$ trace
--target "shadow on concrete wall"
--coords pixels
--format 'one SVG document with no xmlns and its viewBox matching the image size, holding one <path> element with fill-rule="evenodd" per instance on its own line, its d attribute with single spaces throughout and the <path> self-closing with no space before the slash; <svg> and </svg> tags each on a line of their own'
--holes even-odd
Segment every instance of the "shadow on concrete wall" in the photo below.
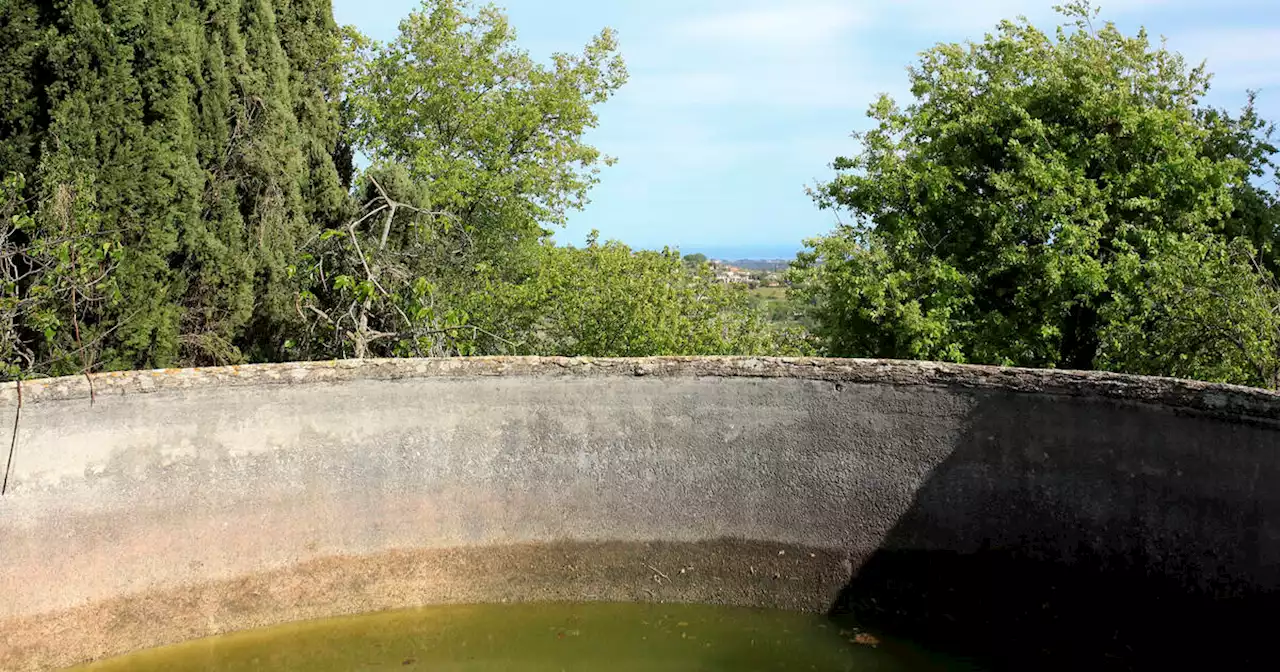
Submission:
<svg viewBox="0 0 1280 672">
<path fill-rule="evenodd" d="M 837 599 L 832 615 L 853 617 L 866 626 L 955 653 L 972 655 L 998 669 L 1275 669 L 1280 655 L 1271 648 L 1280 609 L 1280 533 L 1280 430 L 1107 401 L 1051 398 L 1007 393 L 981 393 L 967 431 L 950 456 L 917 492 L 916 501 Z"/>
</svg>

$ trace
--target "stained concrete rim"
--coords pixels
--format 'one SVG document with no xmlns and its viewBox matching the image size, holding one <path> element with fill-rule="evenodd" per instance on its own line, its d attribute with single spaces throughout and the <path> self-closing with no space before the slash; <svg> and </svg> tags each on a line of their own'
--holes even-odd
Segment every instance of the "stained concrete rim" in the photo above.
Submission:
<svg viewBox="0 0 1280 672">
<path fill-rule="evenodd" d="M 1039 394 L 1107 398 L 1202 412 L 1210 415 L 1280 422 L 1280 393 L 1254 388 L 1186 380 L 1110 373 L 1013 368 L 927 362 L 863 359 L 740 357 L 574 358 L 555 357 L 484 357 L 480 358 L 392 359 L 346 360 L 104 373 L 0 384 L 0 404 L 12 408 L 20 391 L 23 404 L 89 399 L 93 395 L 147 394 L 161 391 L 258 386 L 338 383 L 359 380 L 501 377 L 662 377 L 788 378 L 827 381 L 837 384 L 878 384 L 930 386 Z"/>
</svg>

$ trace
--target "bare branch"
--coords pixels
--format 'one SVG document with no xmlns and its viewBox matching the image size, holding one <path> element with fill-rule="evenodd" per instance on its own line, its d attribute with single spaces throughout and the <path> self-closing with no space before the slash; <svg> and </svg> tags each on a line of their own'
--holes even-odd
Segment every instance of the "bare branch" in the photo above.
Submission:
<svg viewBox="0 0 1280 672">
<path fill-rule="evenodd" d="M 364 216 L 352 223 L 350 226 L 357 227 L 361 224 L 389 207 L 387 204 L 383 204 L 368 213 Z"/>
<path fill-rule="evenodd" d="M 390 203 L 391 201 L 387 193 L 372 174 L 367 174 L 367 177 L 377 190 L 384 201 Z"/>
<path fill-rule="evenodd" d="M 364 255 L 356 234 L 354 228 L 354 224 L 348 225 L 350 236 L 366 274 L 366 279 L 372 279 L 373 275 L 368 264 L 367 260 Z"/>
<path fill-rule="evenodd" d="M 378 191 L 385 207 L 390 207 L 384 223 L 383 231 L 381 236 L 379 249 L 385 249 L 396 212 L 402 208 L 422 215 L 435 216 L 443 216 L 452 218 L 460 223 L 461 219 L 454 214 L 446 211 L 427 210 L 391 199 L 385 190 L 371 173 L 368 177 L 370 181 Z"/>
<path fill-rule="evenodd" d="M 329 317 L 329 315 L 311 304 L 306 307 L 331 325 L 336 325 L 333 319 Z"/>
</svg>

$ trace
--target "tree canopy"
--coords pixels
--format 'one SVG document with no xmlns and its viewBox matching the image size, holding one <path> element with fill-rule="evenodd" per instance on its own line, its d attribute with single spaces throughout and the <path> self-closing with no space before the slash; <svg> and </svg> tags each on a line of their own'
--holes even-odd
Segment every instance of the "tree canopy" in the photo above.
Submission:
<svg viewBox="0 0 1280 672">
<path fill-rule="evenodd" d="M 825 237 L 811 241 L 791 271 L 798 297 L 810 307 L 824 343 L 832 354 L 1183 375 L 1254 384 L 1276 384 L 1274 257 L 1276 237 L 1274 200 L 1249 180 L 1269 169 L 1269 129 L 1250 108 L 1235 116 L 1202 105 L 1211 76 L 1141 33 L 1126 37 L 1111 23 L 1097 25 L 1097 11 L 1078 1 L 1060 9 L 1070 21 L 1051 36 L 1024 21 L 1006 21 L 979 43 L 942 44 L 924 53 L 909 73 L 913 102 L 904 108 L 884 96 L 868 112 L 874 126 L 860 135 L 861 153 L 835 161 L 838 176 L 814 190 L 819 205 L 852 213 L 852 221 Z"/>
<path fill-rule="evenodd" d="M 520 283 L 493 283 L 485 296 L 493 302 L 494 331 L 507 326 L 506 337 L 523 341 L 519 351 L 527 354 L 609 356 L 694 355 L 796 355 L 813 354 L 812 346 L 801 332 L 771 324 L 763 313 L 750 307 L 745 288 L 719 282 L 706 264 L 689 267 L 675 250 L 633 250 L 617 241 L 601 242 L 594 231 L 583 248 L 541 245 L 533 262 L 534 274 Z"/>
<path fill-rule="evenodd" d="M 343 102 L 353 146 L 372 161 L 354 195 L 360 205 L 356 220 L 322 235 L 308 248 L 299 266 L 306 285 L 300 303 L 311 323 L 304 337 L 291 341 L 300 356 L 436 355 L 510 352 L 513 343 L 474 323 L 483 319 L 488 282 L 520 283 L 539 271 L 542 243 L 571 209 L 582 207 L 602 165 L 611 161 L 582 138 L 597 122 L 596 107 L 608 100 L 627 79 L 613 31 L 604 30 L 577 54 L 556 54 L 544 65 L 519 48 L 506 17 L 494 7 L 477 8 L 460 0 L 430 0 L 403 21 L 398 39 L 384 45 L 349 34 L 348 88 Z M 495 332 L 512 333 L 503 319 L 486 320 Z"/>
<path fill-rule="evenodd" d="M 291 322 L 293 293 L 284 275 L 300 244 L 318 227 L 342 219 L 347 206 L 336 157 L 340 127 L 335 105 L 342 74 L 332 57 L 339 35 L 327 0 L 137 0 L 42 2 L 13 0 L 0 9 L 0 87 L 7 105 L 0 113 L 0 175 L 6 176 L 5 209 L 8 316 L 5 360 L 29 373 L 68 373 L 87 368 L 125 368 L 234 362 L 273 355 L 274 334 Z"/>
<path fill-rule="evenodd" d="M 541 238 L 553 226 L 564 223 L 567 212 L 585 204 L 588 190 L 597 182 L 599 167 L 613 161 L 582 139 L 598 122 L 596 107 L 610 99 L 628 78 L 614 31 L 605 29 L 577 54 L 557 53 L 544 65 L 516 45 L 516 35 L 505 15 L 493 7 L 475 8 L 461 0 L 433 0 L 403 20 L 399 37 L 385 46 L 354 38 L 351 87 L 347 98 L 356 145 L 375 162 L 402 166 L 416 183 L 429 186 L 424 193 L 431 209 L 448 213 L 460 224 L 454 236 L 465 252 L 487 253 L 516 241 Z"/>
<path fill-rule="evenodd" d="M 537 60 L 520 47 L 503 12 L 461 0 L 426 0 L 401 23 L 399 37 L 384 45 L 335 25 L 328 0 L 74 0 L 53 4 L 16 0 L 0 6 L 0 90 L 8 103 L 0 113 L 0 286 L 0 350 L 7 378 L 119 369 L 316 358 L 507 353 L 570 354 L 772 353 L 775 335 L 740 296 L 669 254 L 637 252 L 613 243 L 577 250 L 553 246 L 549 237 L 586 198 L 610 159 L 583 139 L 598 124 L 597 111 L 627 81 L 615 33 L 605 28 L 578 52 Z"/>
<path fill-rule="evenodd" d="M 628 80 L 617 34 L 606 27 L 575 52 L 536 57 L 524 50 L 503 11 L 464 0 L 426 0 L 405 18 L 395 39 L 382 44 L 334 23 L 329 0 L 9 0 L 0 9 L 0 270 L 0 376 L 7 379 L 119 369 L 324 358 L 514 354 L 582 355 L 821 354 L 1121 371 L 1280 387 L 1280 207 L 1274 190 L 1272 127 L 1252 105 L 1230 112 L 1203 103 L 1211 75 L 1141 32 L 1127 36 L 1081 0 L 1060 8 L 1066 24 L 1048 33 L 1023 20 L 1003 22 L 980 41 L 935 46 L 909 71 L 911 101 L 876 100 L 857 155 L 836 159 L 833 179 L 811 190 L 819 206 L 850 215 L 834 232 L 809 242 L 788 273 L 793 304 L 775 286 L 749 292 L 721 282 L 703 254 L 639 250 L 592 236 L 582 248 L 556 245 L 553 237 L 614 161 L 589 142 L 599 111 Z"/>
</svg>

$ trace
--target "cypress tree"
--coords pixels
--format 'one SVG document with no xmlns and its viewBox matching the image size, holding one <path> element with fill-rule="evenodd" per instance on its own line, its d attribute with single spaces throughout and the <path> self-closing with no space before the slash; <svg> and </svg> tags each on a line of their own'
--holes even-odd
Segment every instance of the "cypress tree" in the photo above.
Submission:
<svg viewBox="0 0 1280 672">
<path fill-rule="evenodd" d="M 48 127 L 47 100 L 43 94 L 50 75 L 44 67 L 50 30 L 43 24 L 36 3 L 9 0 L 0 4 L 0 102 L 0 168 L 10 172 L 31 173 L 39 159 L 39 129 Z"/>
<path fill-rule="evenodd" d="M 83 290 L 84 302 L 60 307 L 56 320 L 24 334 L 53 374 L 79 369 L 83 345 L 98 369 L 224 363 L 276 356 L 291 321 L 296 319 L 289 269 L 304 241 L 341 218 L 347 205 L 334 157 L 339 148 L 338 95 L 337 33 L 328 0 L 10 0 L 0 11 L 0 92 L 8 104 L 0 114 L 0 174 L 25 173 L 28 195 L 41 202 L 36 231 L 22 235 L 54 237 L 73 231 L 103 248 L 110 279 Z M 29 292 L 41 282 L 37 276 L 17 291 Z"/>
</svg>

